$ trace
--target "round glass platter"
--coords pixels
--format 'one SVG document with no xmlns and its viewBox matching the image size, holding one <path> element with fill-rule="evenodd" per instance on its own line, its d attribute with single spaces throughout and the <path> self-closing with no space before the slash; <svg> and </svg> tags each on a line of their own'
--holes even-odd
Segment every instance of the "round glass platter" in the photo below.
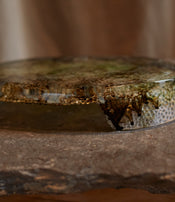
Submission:
<svg viewBox="0 0 175 202">
<path fill-rule="evenodd" d="M 174 64 L 164 62 L 152 59 L 138 58 L 87 58 L 67 58 L 26 60 L 1 64 L 0 69 L 0 129 L 10 129 L 31 131 L 50 132 L 72 131 L 73 132 L 103 132 L 121 130 L 132 130 L 157 126 L 173 121 L 175 117 L 175 68 Z"/>
</svg>

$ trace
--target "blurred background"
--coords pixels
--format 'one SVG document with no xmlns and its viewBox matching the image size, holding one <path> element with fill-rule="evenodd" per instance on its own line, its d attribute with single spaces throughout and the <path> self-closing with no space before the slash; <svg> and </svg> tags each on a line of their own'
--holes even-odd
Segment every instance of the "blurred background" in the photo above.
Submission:
<svg viewBox="0 0 175 202">
<path fill-rule="evenodd" d="M 175 59 L 175 25 L 174 21 L 175 17 L 175 0 L 0 0 L 0 61 L 5 61 L 29 58 L 46 57 L 73 56 L 113 56 L 120 55 L 137 56 L 152 57 L 166 59 Z"/>
</svg>

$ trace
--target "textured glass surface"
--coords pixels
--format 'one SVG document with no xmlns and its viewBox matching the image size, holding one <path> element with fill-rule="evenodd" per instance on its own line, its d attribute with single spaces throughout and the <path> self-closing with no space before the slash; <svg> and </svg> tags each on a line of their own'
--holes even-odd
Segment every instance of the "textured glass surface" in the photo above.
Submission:
<svg viewBox="0 0 175 202">
<path fill-rule="evenodd" d="M 75 58 L 73 59 L 59 59 L 33 60 L 2 64 L 0 67 L 0 99 L 1 105 L 0 112 L 1 128 L 10 128 L 27 130 L 60 131 L 98 131 L 129 130 L 155 126 L 175 120 L 175 74 L 174 65 L 159 61 L 137 58 L 98 59 L 88 58 Z"/>
</svg>

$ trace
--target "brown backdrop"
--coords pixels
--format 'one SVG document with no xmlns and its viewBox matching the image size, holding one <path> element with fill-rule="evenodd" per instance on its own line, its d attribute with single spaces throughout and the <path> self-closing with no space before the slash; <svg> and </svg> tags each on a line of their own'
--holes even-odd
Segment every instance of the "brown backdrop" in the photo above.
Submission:
<svg viewBox="0 0 175 202">
<path fill-rule="evenodd" d="M 13 60 L 25 58 L 42 57 L 54 57 L 67 55 L 72 56 L 84 55 L 105 56 L 126 55 L 165 58 L 175 58 L 175 11 L 175 0 L 0 0 L 0 61 Z"/>
</svg>

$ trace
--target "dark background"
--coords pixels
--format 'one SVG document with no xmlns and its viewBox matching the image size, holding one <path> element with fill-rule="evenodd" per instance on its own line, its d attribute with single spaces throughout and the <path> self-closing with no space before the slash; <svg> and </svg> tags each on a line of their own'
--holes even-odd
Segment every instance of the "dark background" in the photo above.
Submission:
<svg viewBox="0 0 175 202">
<path fill-rule="evenodd" d="M 173 0 L 0 0 L 0 61 L 14 60 L 18 59 L 40 57 L 76 56 L 114 56 L 119 55 L 140 56 L 161 58 L 168 59 L 175 59 L 175 53 L 175 1 Z"/>
</svg>

